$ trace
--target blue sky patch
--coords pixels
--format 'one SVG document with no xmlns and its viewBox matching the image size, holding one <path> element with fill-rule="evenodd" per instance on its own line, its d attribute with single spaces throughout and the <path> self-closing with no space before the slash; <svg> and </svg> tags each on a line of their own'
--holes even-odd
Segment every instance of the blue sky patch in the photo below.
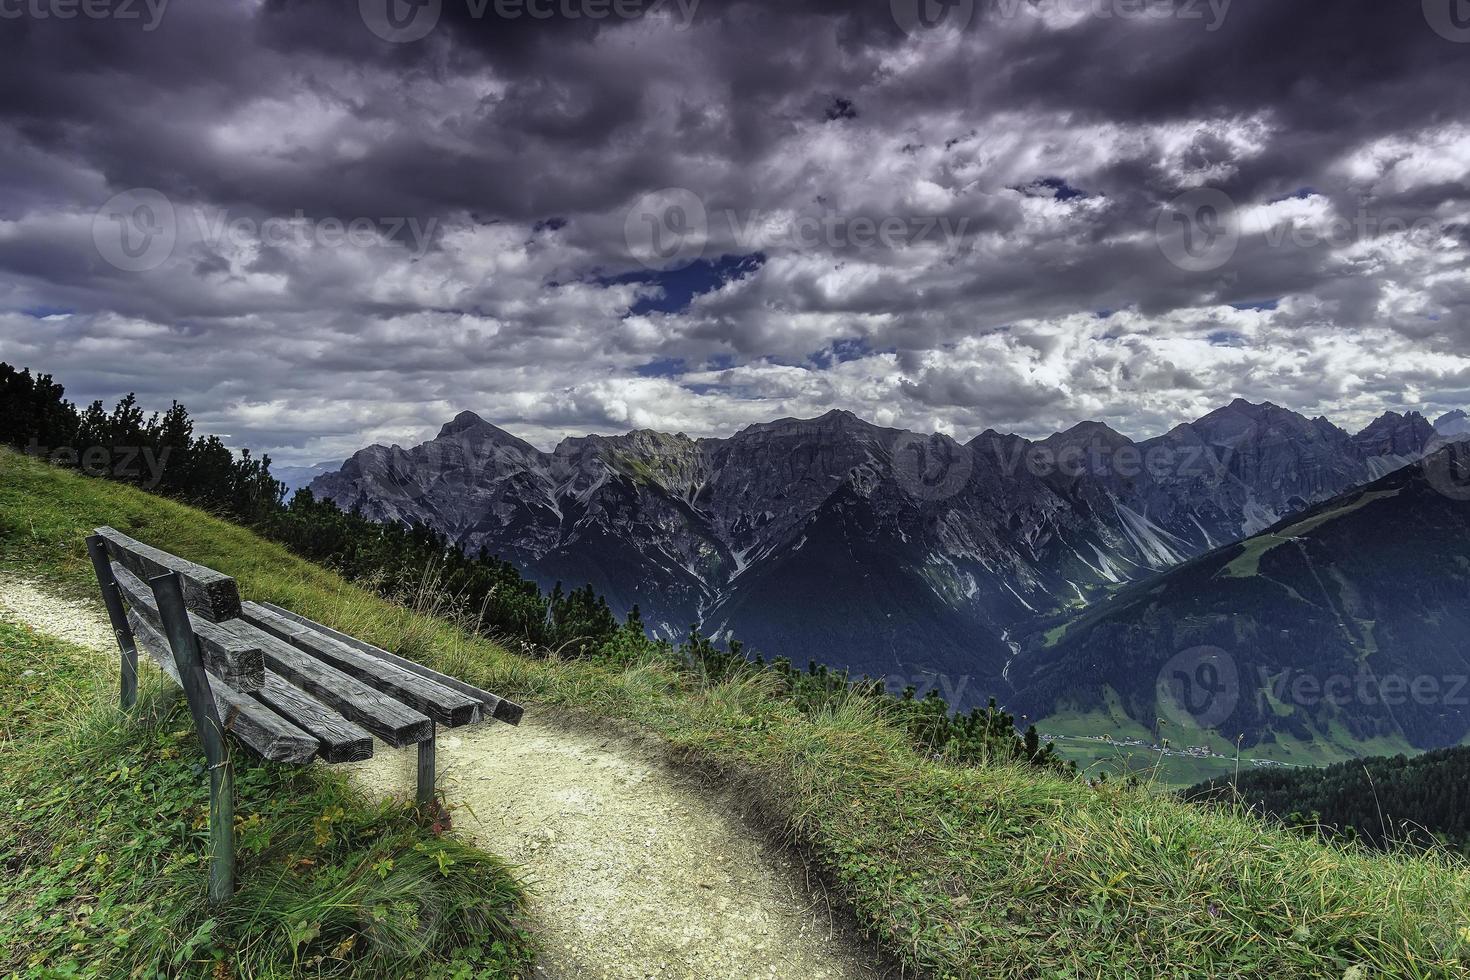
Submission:
<svg viewBox="0 0 1470 980">
<path fill-rule="evenodd" d="M 727 282 L 743 278 L 756 272 L 765 264 L 766 256 L 758 252 L 745 255 L 726 255 L 716 259 L 701 259 L 680 270 L 635 272 L 612 277 L 600 277 L 595 280 L 599 285 L 646 284 L 656 288 L 637 299 L 627 313 L 631 316 L 658 313 L 677 314 L 687 309 L 695 297 L 714 291 Z"/>
</svg>

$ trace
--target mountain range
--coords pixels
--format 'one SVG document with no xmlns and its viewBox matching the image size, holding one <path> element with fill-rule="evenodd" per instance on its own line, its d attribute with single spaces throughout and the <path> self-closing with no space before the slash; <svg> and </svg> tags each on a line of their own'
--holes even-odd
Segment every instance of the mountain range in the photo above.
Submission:
<svg viewBox="0 0 1470 980">
<path fill-rule="evenodd" d="M 1431 424 L 1422 414 L 1388 412 L 1358 433 L 1272 405 L 1237 401 L 1153 439 L 1137 442 L 1096 421 L 1035 441 L 987 430 L 968 442 L 872 425 L 845 411 L 753 425 L 725 439 L 650 432 L 568 438 L 546 453 L 468 411 L 454 418 L 434 439 L 413 448 L 370 446 L 310 484 L 312 493 L 376 520 L 426 523 L 471 553 L 486 552 L 510 561 L 543 586 L 592 584 L 621 613 L 636 605 L 652 630 L 672 639 L 697 622 L 708 632 L 733 635 L 766 655 L 821 662 L 901 683 L 939 679 L 960 706 L 993 693 L 1031 706 L 1038 718 L 1057 702 L 1042 665 L 1070 661 L 1070 643 L 1051 650 L 1035 637 L 1117 591 L 1250 537 L 1326 501 L 1402 469 L 1442 443 L 1470 434 L 1465 413 L 1452 413 Z"/>
</svg>

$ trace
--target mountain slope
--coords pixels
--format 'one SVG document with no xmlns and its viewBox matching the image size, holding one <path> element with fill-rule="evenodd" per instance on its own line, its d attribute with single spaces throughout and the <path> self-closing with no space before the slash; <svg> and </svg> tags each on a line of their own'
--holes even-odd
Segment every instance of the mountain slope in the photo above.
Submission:
<svg viewBox="0 0 1470 980">
<path fill-rule="evenodd" d="M 1162 738 L 1221 747 L 1239 738 L 1247 750 L 1315 741 L 1343 746 L 1429 749 L 1459 744 L 1470 734 L 1470 658 L 1463 638 L 1470 633 L 1470 496 L 1458 471 L 1459 455 L 1452 449 L 1298 514 L 1247 541 L 1221 548 L 1147 582 L 1128 587 L 1064 625 L 1027 638 L 1027 653 L 1012 703 L 1035 718 L 1120 714 Z"/>
</svg>

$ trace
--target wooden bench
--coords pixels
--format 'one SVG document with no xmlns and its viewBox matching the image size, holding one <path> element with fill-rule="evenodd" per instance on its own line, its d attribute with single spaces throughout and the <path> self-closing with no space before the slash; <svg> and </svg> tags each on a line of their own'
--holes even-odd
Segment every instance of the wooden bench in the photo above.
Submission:
<svg viewBox="0 0 1470 980">
<path fill-rule="evenodd" d="M 86 543 L 122 657 L 121 698 L 125 711 L 136 701 L 138 649 L 149 655 L 185 692 L 211 775 L 211 899 L 223 902 L 233 891 L 233 783 L 225 732 L 264 760 L 288 764 L 357 762 L 372 757 L 375 737 L 394 747 L 418 746 L 417 802 L 426 807 L 435 799 L 435 741 L 438 726 L 456 728 L 492 719 L 517 725 L 524 711 L 519 705 L 268 603 L 242 602 L 234 579 L 137 541 L 109 527 L 101 527 Z"/>
</svg>

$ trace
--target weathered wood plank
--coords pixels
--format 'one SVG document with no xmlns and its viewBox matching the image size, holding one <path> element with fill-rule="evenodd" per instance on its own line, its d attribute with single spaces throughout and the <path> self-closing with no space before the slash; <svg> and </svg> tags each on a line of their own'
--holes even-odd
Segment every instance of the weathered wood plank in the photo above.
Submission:
<svg viewBox="0 0 1470 980">
<path fill-rule="evenodd" d="M 220 625 L 260 646 L 269 669 L 287 681 L 396 748 L 416 743 L 432 736 L 432 721 L 428 716 L 295 647 L 283 640 L 255 628 L 242 619 Z"/>
<path fill-rule="evenodd" d="M 219 572 L 186 560 L 140 542 L 109 527 L 100 527 L 94 532 L 103 539 L 114 562 L 119 563 L 144 580 L 170 572 L 178 572 L 183 579 L 185 603 L 190 611 L 211 622 L 220 622 L 239 617 L 241 603 L 235 580 Z"/>
<path fill-rule="evenodd" d="M 463 726 L 477 719 L 481 710 L 481 702 L 451 688 L 325 635 L 253 602 L 242 604 L 242 619 L 305 653 L 414 708 L 450 728 Z"/>
<path fill-rule="evenodd" d="M 445 674 L 309 619 L 272 603 L 264 602 L 260 606 L 301 625 L 354 648 L 457 691 L 479 702 L 483 709 L 482 715 L 513 725 L 518 725 L 524 714 L 523 706 Z"/>
<path fill-rule="evenodd" d="M 319 744 L 316 738 L 298 728 L 249 696 L 237 691 L 217 676 L 209 675 L 209 683 L 224 729 L 232 733 L 245 745 L 263 758 L 276 762 L 302 764 L 309 762 L 316 756 Z M 128 612 L 128 621 L 138 644 L 176 684 L 180 680 L 171 648 L 161 631 L 140 614 L 136 607 Z"/>
<path fill-rule="evenodd" d="M 289 683 L 273 672 L 268 671 L 262 688 L 250 695 L 320 741 L 318 755 L 324 761 L 332 764 L 362 761 L 373 757 L 373 740 L 369 732 Z"/>
<path fill-rule="evenodd" d="M 241 640 L 238 636 L 209 621 L 190 613 L 190 624 L 200 645 L 207 670 L 241 692 L 260 689 L 265 679 L 265 659 L 259 648 Z M 111 567 L 119 592 L 132 608 L 161 633 L 163 625 L 152 589 L 124 565 L 115 561 Z"/>
</svg>

